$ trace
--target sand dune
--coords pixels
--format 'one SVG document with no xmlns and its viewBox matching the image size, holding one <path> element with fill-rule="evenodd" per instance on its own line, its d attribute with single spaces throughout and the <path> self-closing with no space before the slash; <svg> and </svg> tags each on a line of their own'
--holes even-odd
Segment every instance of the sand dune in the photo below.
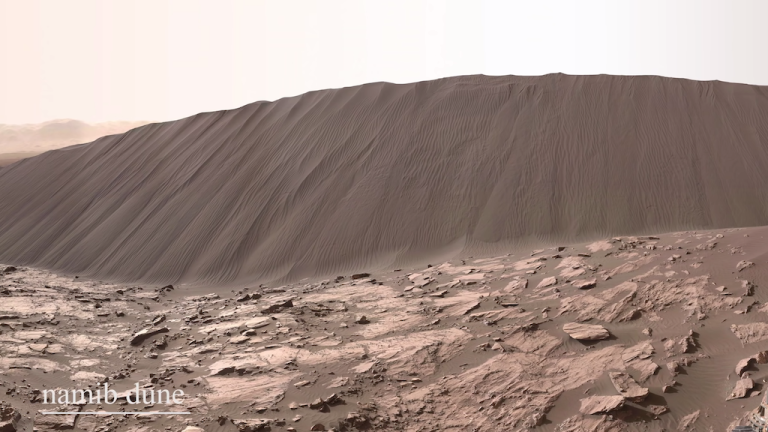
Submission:
<svg viewBox="0 0 768 432">
<path fill-rule="evenodd" d="M 484 252 L 522 242 L 552 242 L 689 229 L 768 225 L 768 88 L 718 82 L 700 82 L 656 77 L 574 76 L 555 74 L 541 77 L 459 77 L 406 85 L 380 83 L 311 93 L 274 102 L 260 102 L 226 112 L 205 113 L 174 122 L 148 125 L 86 144 L 53 151 L 0 169 L 0 260 L 102 278 L 154 282 L 194 281 L 217 282 L 299 277 L 401 264 L 459 253 Z"/>
</svg>

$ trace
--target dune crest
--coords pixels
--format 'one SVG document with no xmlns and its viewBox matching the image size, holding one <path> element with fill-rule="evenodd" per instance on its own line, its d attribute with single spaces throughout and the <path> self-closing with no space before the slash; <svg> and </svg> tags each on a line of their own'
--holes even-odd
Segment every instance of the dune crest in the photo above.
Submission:
<svg viewBox="0 0 768 432">
<path fill-rule="evenodd" d="M 261 102 L 225 112 L 204 113 L 178 121 L 145 126 L 87 144 L 51 151 L 0 170 L 0 261 L 102 278 L 150 282 L 204 281 L 209 282 L 303 277 L 396 263 L 437 254 L 445 255 L 532 240 L 550 242 L 677 230 L 768 225 L 768 87 L 652 77 L 576 76 L 554 74 L 541 77 L 458 77 L 405 85 L 382 83 L 314 92 L 273 102 Z"/>
</svg>

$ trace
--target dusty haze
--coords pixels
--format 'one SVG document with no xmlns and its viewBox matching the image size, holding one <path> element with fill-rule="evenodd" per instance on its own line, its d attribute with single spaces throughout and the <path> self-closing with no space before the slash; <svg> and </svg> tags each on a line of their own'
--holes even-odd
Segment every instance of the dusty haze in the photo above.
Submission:
<svg viewBox="0 0 768 432">
<path fill-rule="evenodd" d="M 0 166 L 7 165 L 21 159 L 39 154 L 46 151 L 72 145 L 90 142 L 101 137 L 125 132 L 133 128 L 147 124 L 147 121 L 135 122 L 120 121 L 90 124 L 81 121 L 68 119 L 61 119 L 38 124 L 30 124 L 16 125 L 0 124 Z"/>
<path fill-rule="evenodd" d="M 236 110 L 201 114 L 174 122 L 150 125 L 88 144 L 46 153 L 0 170 L 0 261 L 36 266 L 95 277 L 156 282 L 191 281 L 219 282 L 276 278 L 291 279 L 355 269 L 379 268 L 466 252 L 487 251 L 518 242 L 555 242 L 617 235 L 704 228 L 768 225 L 768 146 L 768 87 L 652 77 L 574 76 L 555 74 L 541 77 L 459 77 L 405 85 L 381 83 L 311 93 L 270 103 L 255 103 Z"/>
</svg>

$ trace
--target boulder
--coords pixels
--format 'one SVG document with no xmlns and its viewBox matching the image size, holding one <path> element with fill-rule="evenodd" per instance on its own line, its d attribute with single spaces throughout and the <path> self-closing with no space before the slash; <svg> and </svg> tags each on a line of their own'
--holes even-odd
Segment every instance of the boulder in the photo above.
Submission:
<svg viewBox="0 0 768 432">
<path fill-rule="evenodd" d="M 682 371 L 680 364 L 676 361 L 671 361 L 666 364 L 667 368 L 672 376 L 675 376 Z"/>
<path fill-rule="evenodd" d="M 735 387 L 731 393 L 725 400 L 729 400 L 746 397 L 749 393 L 754 387 L 754 383 L 752 379 L 748 377 L 744 377 L 737 382 Z"/>
<path fill-rule="evenodd" d="M 740 360 L 735 367 L 735 372 L 737 376 L 741 376 L 750 366 L 756 363 L 756 358 L 754 357 L 751 357 Z"/>
</svg>

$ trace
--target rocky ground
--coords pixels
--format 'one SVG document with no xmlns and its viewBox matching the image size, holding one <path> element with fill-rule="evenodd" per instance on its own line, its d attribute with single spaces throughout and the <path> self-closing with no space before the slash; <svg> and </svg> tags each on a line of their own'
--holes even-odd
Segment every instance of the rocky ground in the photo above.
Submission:
<svg viewBox="0 0 768 432">
<path fill-rule="evenodd" d="M 0 280 L 0 431 L 62 430 L 97 431 L 343 431 L 366 430 L 417 431 L 517 431 L 726 430 L 759 404 L 768 367 L 768 259 L 768 228 L 675 233 L 651 237 L 620 237 L 592 243 L 521 252 L 493 258 L 470 258 L 421 267 L 284 285 L 231 288 L 184 286 L 159 287 L 116 285 L 5 265 Z M 97 388 L 106 382 L 121 394 L 117 404 L 43 405 L 44 390 Z M 184 390 L 181 404 L 127 404 L 136 382 L 144 389 Z M 90 415 L 93 411 L 142 411 L 138 414 Z M 40 412 L 57 410 L 82 414 L 48 415 Z M 159 415 L 151 411 L 187 412 L 191 414 Z"/>
</svg>

